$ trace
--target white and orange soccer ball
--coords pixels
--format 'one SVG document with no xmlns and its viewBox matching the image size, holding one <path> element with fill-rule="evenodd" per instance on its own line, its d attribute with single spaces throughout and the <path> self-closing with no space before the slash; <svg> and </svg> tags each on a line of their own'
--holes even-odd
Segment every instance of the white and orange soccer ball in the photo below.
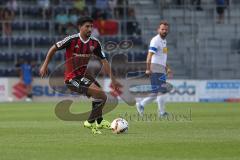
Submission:
<svg viewBox="0 0 240 160">
<path fill-rule="evenodd" d="M 115 118 L 111 124 L 111 128 L 113 132 L 114 133 L 118 134 L 122 133 L 126 133 L 128 130 L 128 123 L 125 119 L 121 118 L 116 118 L 116 120 Z"/>
</svg>

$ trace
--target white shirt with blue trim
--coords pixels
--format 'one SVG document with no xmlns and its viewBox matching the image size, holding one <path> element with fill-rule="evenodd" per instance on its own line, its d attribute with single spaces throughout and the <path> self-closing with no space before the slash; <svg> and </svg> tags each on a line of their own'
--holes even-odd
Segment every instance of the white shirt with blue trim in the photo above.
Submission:
<svg viewBox="0 0 240 160">
<path fill-rule="evenodd" d="M 166 39 L 162 39 L 159 34 L 157 35 L 156 36 L 152 38 L 151 43 L 150 41 L 149 52 L 150 52 L 154 53 L 152 57 L 151 62 L 153 64 L 159 64 L 165 67 L 166 67 L 167 60 L 167 56 L 168 52 L 167 43 Z"/>
</svg>

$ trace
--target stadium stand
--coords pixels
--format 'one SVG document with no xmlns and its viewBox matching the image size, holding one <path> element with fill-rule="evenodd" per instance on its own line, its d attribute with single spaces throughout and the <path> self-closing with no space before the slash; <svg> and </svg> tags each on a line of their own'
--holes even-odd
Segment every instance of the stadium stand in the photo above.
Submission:
<svg viewBox="0 0 240 160">
<path fill-rule="evenodd" d="M 134 0 L 129 1 L 136 11 L 137 18 L 141 25 L 145 42 L 147 43 L 152 36 L 160 19 L 167 19 L 171 25 L 170 28 L 170 33 L 168 39 L 168 44 L 170 49 L 170 53 L 168 58 L 170 64 L 173 68 L 175 78 L 186 78 L 205 79 L 240 78 L 240 73 L 238 68 L 240 67 L 239 60 L 240 60 L 239 49 L 239 37 L 240 20 L 239 1 L 230 0 L 226 5 L 224 22 L 220 24 L 217 21 L 216 5 L 215 1 L 203 0 L 201 2 L 201 6 L 202 10 L 198 10 L 188 1 L 182 1 L 181 5 L 174 3 L 177 1 L 165 0 L 161 1 L 147 0 Z M 158 6 L 154 4 L 158 2 Z"/>
<path fill-rule="evenodd" d="M 111 8 L 108 13 L 104 7 L 100 7 L 95 5 L 99 1 L 87 1 L 82 4 L 77 4 L 73 1 L 68 1 L 58 0 L 50 1 L 50 5 L 47 9 L 45 17 L 42 8 L 37 0 L 28 1 L 24 0 L 18 0 L 17 10 L 12 10 L 14 16 L 12 20 L 4 20 L 2 15 L 3 11 L 7 6 L 3 3 L 0 8 L 1 17 L 0 19 L 1 23 L 0 27 L 1 31 L 0 45 L 1 49 L 0 55 L 1 63 L 0 76 L 14 76 L 18 75 L 14 71 L 14 65 L 19 58 L 24 58 L 31 59 L 39 65 L 50 46 L 55 42 L 66 36 L 65 32 L 59 35 L 56 28 L 55 18 L 60 12 L 64 11 L 68 14 L 76 14 L 81 16 L 86 14 L 93 15 L 100 34 L 99 38 L 103 44 L 109 41 L 118 43 L 125 39 L 132 40 L 134 45 L 132 49 L 128 51 L 128 60 L 135 61 L 145 61 L 148 43 L 151 37 L 156 34 L 156 29 L 160 20 L 165 19 L 169 21 L 170 25 L 170 33 L 168 39 L 168 45 L 170 49 L 170 53 L 168 57 L 169 64 L 174 72 L 174 78 L 211 79 L 215 78 L 219 79 L 228 77 L 232 79 L 240 77 L 239 65 L 240 55 L 240 38 L 240 17 L 239 2 L 233 0 L 228 3 L 225 10 L 224 23 L 218 23 L 218 18 L 215 1 L 201 0 L 201 6 L 202 10 L 199 10 L 188 1 L 183 1 L 186 3 L 178 4 L 171 0 L 117 0 L 116 4 L 111 4 Z M 3 27 L 6 22 L 10 22 L 12 31 L 11 35 L 5 35 Z M 63 54 L 59 54 L 53 59 L 57 62 L 63 60 Z M 73 23 L 70 20 L 66 23 Z M 109 26 L 113 29 L 109 31 Z M 74 10 L 78 7 L 78 11 Z M 72 19 L 74 22 L 74 15 Z"/>
</svg>

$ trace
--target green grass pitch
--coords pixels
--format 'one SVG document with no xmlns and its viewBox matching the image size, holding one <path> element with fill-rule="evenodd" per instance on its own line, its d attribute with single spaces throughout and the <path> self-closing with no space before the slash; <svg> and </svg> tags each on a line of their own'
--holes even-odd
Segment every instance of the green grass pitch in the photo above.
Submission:
<svg viewBox="0 0 240 160">
<path fill-rule="evenodd" d="M 103 135 L 92 135 L 89 129 L 83 128 L 82 122 L 68 122 L 59 120 L 55 115 L 54 111 L 55 103 L 20 103 L 0 103 L 0 160 L 91 160 L 95 160 L 99 159 L 104 160 L 154 160 L 152 159 L 161 160 L 240 160 L 240 104 L 234 103 L 167 103 L 167 110 L 171 113 L 173 113 L 169 119 L 155 119 L 154 114 L 156 110 L 156 104 L 146 105 L 146 112 L 148 116 L 143 119 L 139 119 L 136 115 L 135 107 L 129 107 L 125 104 L 121 104 L 113 111 L 104 116 L 106 119 L 111 121 L 121 115 L 127 119 L 129 123 L 129 130 L 127 134 L 114 134 L 109 130 L 102 130 Z M 91 104 L 83 103 L 75 103 L 71 112 L 77 112 L 89 108 Z"/>
</svg>

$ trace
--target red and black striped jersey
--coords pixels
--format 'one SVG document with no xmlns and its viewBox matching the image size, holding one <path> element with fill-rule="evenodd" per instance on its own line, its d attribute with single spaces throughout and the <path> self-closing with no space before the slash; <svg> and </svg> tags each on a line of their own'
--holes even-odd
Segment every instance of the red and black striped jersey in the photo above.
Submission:
<svg viewBox="0 0 240 160">
<path fill-rule="evenodd" d="M 66 49 L 65 56 L 65 70 L 64 77 L 65 81 L 73 78 L 80 75 L 84 75 L 87 68 L 88 63 L 91 56 L 96 56 L 100 58 L 100 59 L 104 59 L 106 58 L 101 46 L 100 42 L 96 38 L 92 37 L 85 41 L 81 38 L 80 33 L 79 33 L 67 37 L 62 40 L 57 42 L 55 45 L 56 46 L 58 50 L 65 49 Z"/>
</svg>

